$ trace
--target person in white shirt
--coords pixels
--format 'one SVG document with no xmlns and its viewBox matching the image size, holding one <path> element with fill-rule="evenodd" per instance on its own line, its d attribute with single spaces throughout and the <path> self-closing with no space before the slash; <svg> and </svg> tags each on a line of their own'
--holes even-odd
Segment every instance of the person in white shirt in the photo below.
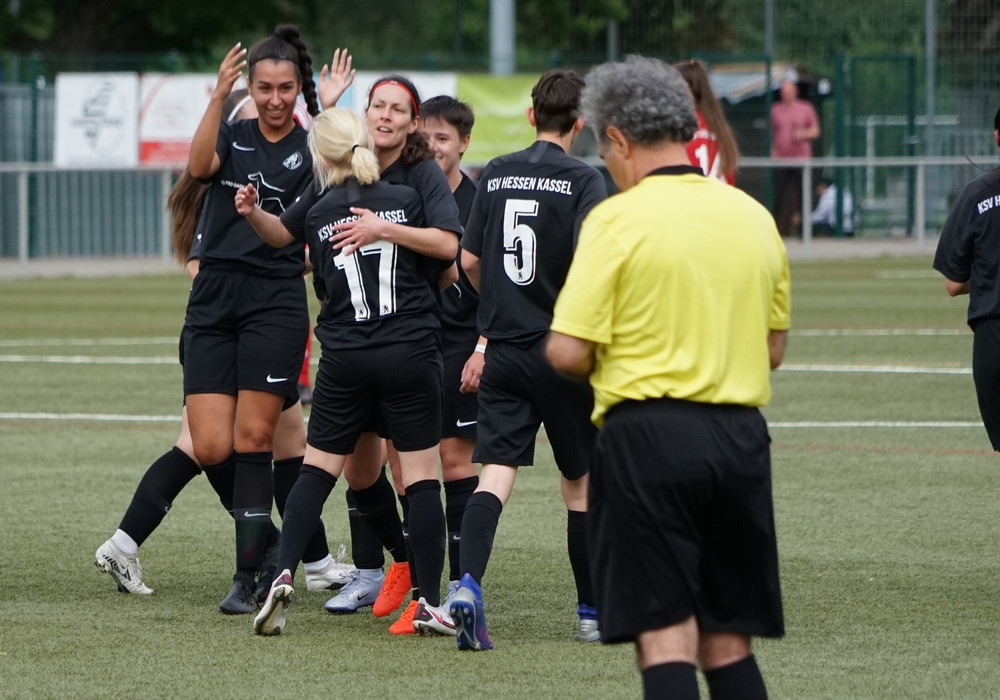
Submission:
<svg viewBox="0 0 1000 700">
<path fill-rule="evenodd" d="M 836 186 L 830 178 L 820 178 L 815 190 L 818 198 L 815 208 L 810 215 L 814 235 L 833 235 L 837 233 L 837 203 L 838 191 Z M 855 231 L 853 205 L 853 200 L 850 192 L 845 190 L 843 194 L 842 215 L 843 233 L 847 236 L 853 236 Z"/>
</svg>

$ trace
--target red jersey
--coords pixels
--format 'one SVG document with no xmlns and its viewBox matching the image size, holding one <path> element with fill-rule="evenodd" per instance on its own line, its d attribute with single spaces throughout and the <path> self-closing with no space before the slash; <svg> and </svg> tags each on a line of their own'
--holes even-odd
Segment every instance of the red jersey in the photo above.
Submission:
<svg viewBox="0 0 1000 700">
<path fill-rule="evenodd" d="M 686 146 L 689 162 L 694 166 L 700 168 L 706 176 L 714 177 L 730 185 L 734 184 L 735 179 L 733 173 L 720 173 L 720 167 L 717 137 L 708 127 L 702 115 L 696 112 L 699 126 L 692 139 Z"/>
</svg>

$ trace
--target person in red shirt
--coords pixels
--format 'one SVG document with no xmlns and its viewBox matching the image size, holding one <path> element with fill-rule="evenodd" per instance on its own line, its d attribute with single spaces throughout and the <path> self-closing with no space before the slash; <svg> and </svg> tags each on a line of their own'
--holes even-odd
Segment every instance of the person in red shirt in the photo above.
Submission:
<svg viewBox="0 0 1000 700">
<path fill-rule="evenodd" d="M 780 100 L 772 105 L 771 115 L 772 135 L 772 157 L 807 159 L 812 157 L 812 141 L 820 137 L 820 127 L 818 117 L 811 103 L 799 97 L 796 83 L 787 79 L 780 87 Z M 783 237 L 795 235 L 801 220 L 802 202 L 801 179 L 802 171 L 801 167 L 775 169 L 776 212 L 775 216 L 779 231 Z"/>
</svg>

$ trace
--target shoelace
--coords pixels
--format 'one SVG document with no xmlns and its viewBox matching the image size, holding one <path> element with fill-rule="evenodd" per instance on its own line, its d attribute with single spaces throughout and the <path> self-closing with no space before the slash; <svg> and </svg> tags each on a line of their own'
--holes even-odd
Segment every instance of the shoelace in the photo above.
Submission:
<svg viewBox="0 0 1000 700">
<path fill-rule="evenodd" d="M 346 547 L 344 543 L 340 543 L 338 547 L 336 556 L 333 559 L 333 563 L 337 565 L 342 563 L 346 556 Z"/>
</svg>

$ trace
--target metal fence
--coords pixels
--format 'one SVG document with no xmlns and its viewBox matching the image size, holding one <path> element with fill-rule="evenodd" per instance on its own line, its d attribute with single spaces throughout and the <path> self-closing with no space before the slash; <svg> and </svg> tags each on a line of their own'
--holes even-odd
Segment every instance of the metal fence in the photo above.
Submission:
<svg viewBox="0 0 1000 700">
<path fill-rule="evenodd" d="M 170 221 L 165 204 L 174 176 L 170 170 L 154 169 L 119 170 L 65 170 L 46 164 L 18 163 L 0 164 L 0 257 L 15 257 L 22 261 L 37 258 L 94 256 L 161 257 L 168 258 L 171 254 Z"/>
</svg>

